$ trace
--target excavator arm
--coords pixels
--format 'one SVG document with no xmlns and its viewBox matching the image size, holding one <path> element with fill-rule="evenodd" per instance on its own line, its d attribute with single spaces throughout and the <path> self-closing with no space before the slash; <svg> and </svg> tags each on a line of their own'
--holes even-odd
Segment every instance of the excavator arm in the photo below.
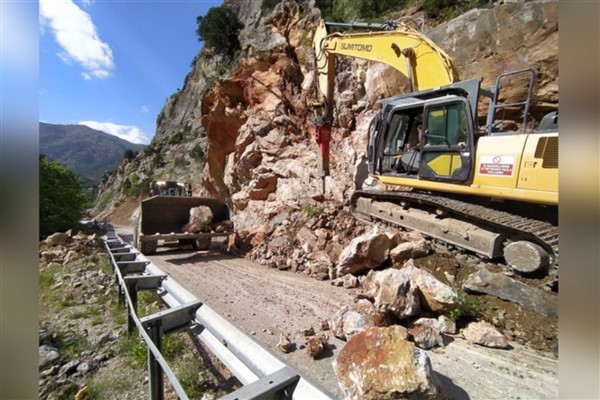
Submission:
<svg viewBox="0 0 600 400">
<path fill-rule="evenodd" d="M 315 54 L 316 72 L 317 100 L 315 104 L 317 110 L 316 139 L 320 147 L 319 166 L 322 176 L 329 175 L 329 142 L 331 135 L 331 124 L 333 120 L 333 109 L 335 66 L 336 56 L 346 56 L 379 62 L 392 66 L 408 78 L 411 91 L 419 91 L 449 84 L 458 81 L 458 75 L 449 56 L 428 38 L 416 30 L 402 23 L 392 30 L 385 30 L 388 25 L 380 24 L 353 24 L 351 26 L 370 30 L 366 32 L 340 33 L 327 34 L 327 25 L 341 26 L 346 24 L 325 23 L 322 19 L 318 24 L 313 40 Z"/>
</svg>

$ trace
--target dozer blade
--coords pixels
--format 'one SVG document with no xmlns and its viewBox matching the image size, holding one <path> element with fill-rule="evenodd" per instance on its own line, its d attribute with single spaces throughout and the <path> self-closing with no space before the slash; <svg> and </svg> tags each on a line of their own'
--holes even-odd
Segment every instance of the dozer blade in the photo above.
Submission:
<svg viewBox="0 0 600 400">
<path fill-rule="evenodd" d="M 190 212 L 191 208 L 199 206 L 206 206 L 210 208 L 213 214 L 213 218 L 212 223 L 216 223 L 230 219 L 229 209 L 225 203 L 219 200 L 212 198 L 175 196 L 156 196 L 143 200 L 141 204 L 141 233 L 147 235 L 158 234 L 168 234 L 172 232 L 179 233 L 184 225 L 189 222 Z"/>
</svg>

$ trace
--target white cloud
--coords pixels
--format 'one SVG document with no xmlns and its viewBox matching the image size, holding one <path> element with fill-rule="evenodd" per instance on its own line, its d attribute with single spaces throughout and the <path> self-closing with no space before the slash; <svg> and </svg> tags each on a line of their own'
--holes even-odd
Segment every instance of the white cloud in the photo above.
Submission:
<svg viewBox="0 0 600 400">
<path fill-rule="evenodd" d="M 65 50 L 57 55 L 66 63 L 77 62 L 84 68 L 82 75 L 85 79 L 109 77 L 114 65 L 112 51 L 109 45 L 101 40 L 97 33 L 96 28 L 89 15 L 70 0 L 59 1 L 45 0 L 39 0 L 40 24 L 42 28 L 49 27 L 53 33 L 57 43 Z"/>
<path fill-rule="evenodd" d="M 149 112 L 149 108 L 146 106 L 142 106 L 141 108 L 141 112 L 143 113 L 147 113 Z"/>
<path fill-rule="evenodd" d="M 85 125 L 93 129 L 102 131 L 133 143 L 144 144 L 148 144 L 150 140 L 144 132 L 138 127 L 131 125 L 120 125 L 110 122 L 86 121 L 79 121 L 78 124 Z"/>
</svg>

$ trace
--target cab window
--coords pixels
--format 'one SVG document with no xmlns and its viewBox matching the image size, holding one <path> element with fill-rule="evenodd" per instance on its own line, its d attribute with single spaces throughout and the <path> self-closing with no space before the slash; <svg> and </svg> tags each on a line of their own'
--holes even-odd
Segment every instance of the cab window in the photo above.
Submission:
<svg viewBox="0 0 600 400">
<path fill-rule="evenodd" d="M 467 129 L 467 115 L 464 102 L 450 104 L 430 107 L 427 114 L 427 128 L 424 139 L 425 146 L 448 146 L 467 145 L 468 140 Z"/>
</svg>

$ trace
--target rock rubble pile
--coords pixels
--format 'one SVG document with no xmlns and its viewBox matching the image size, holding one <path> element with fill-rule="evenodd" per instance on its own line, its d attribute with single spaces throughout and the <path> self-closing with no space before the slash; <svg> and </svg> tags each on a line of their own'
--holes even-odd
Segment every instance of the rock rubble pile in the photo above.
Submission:
<svg viewBox="0 0 600 400">
<path fill-rule="evenodd" d="M 63 398 L 82 399 L 89 395 L 90 389 L 87 384 L 91 375 L 106 367 L 115 356 L 117 339 L 125 333 L 126 325 L 114 325 L 110 316 L 109 306 L 116 297 L 116 291 L 102 239 L 97 233 L 87 235 L 81 232 L 75 235 L 69 231 L 65 233 L 56 233 L 41 241 L 39 251 L 40 285 L 39 374 L 39 395 L 41 399 L 54 399 Z"/>
</svg>

